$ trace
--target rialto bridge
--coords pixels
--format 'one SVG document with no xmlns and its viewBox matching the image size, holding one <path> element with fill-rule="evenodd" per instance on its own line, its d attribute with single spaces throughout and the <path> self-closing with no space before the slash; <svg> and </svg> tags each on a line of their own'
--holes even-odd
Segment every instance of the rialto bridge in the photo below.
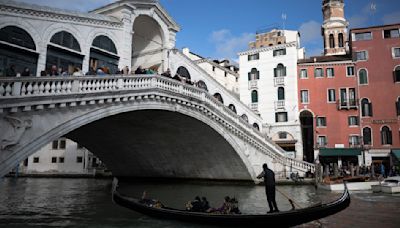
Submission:
<svg viewBox="0 0 400 228">
<path fill-rule="evenodd" d="M 3 71 L 12 63 L 17 69 L 29 66 L 34 73 L 32 77 L 0 77 L 0 176 L 4 175 L 27 157 L 50 142 L 63 136 L 72 139 L 87 148 L 105 162 L 116 176 L 250 180 L 254 180 L 263 163 L 267 162 L 275 171 L 282 172 L 294 169 L 300 172 L 313 171 L 314 165 L 287 157 L 282 149 L 268 138 L 262 119 L 193 62 L 173 47 L 179 27 L 157 1 L 131 0 L 118 1 L 88 13 L 77 13 L 0 0 L 0 45 Z M 139 66 L 156 68 L 160 73 L 170 67 L 172 73 L 184 68 L 184 76 L 200 83 L 200 88 L 156 74 L 152 75 L 114 75 L 112 70 L 129 66 L 132 70 Z M 105 76 L 91 76 L 33 77 L 47 70 L 53 65 L 61 66 L 67 69 L 79 67 L 86 72 L 90 67 L 107 66 L 112 73 Z"/>
</svg>

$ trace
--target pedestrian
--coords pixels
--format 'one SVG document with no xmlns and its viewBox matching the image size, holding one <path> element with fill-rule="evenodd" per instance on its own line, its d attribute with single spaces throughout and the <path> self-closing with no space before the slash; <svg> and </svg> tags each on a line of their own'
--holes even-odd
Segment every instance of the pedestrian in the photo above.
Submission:
<svg viewBox="0 0 400 228">
<path fill-rule="evenodd" d="M 10 77 L 15 77 L 17 75 L 15 70 L 15 66 L 13 63 L 6 71 L 5 76 Z"/>
<path fill-rule="evenodd" d="M 381 173 L 381 175 L 385 178 L 386 178 L 385 167 L 383 163 L 382 162 L 380 167 Z"/>
<path fill-rule="evenodd" d="M 263 165 L 263 171 L 256 177 L 259 179 L 264 178 L 265 189 L 268 203 L 270 210 L 268 213 L 279 212 L 279 209 L 278 209 L 275 197 L 276 193 L 275 184 L 275 176 L 274 172 L 270 169 L 269 169 L 267 164 L 265 162 Z"/>
<path fill-rule="evenodd" d="M 79 67 L 75 67 L 74 71 L 73 76 L 79 76 L 77 77 L 82 76 L 83 76 L 83 73 Z"/>
</svg>

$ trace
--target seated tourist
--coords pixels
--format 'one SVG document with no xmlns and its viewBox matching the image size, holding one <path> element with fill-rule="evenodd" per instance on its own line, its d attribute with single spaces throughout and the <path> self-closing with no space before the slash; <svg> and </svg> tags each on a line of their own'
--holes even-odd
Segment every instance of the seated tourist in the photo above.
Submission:
<svg viewBox="0 0 400 228">
<path fill-rule="evenodd" d="M 146 72 L 144 69 L 143 70 L 141 66 L 139 66 L 134 73 L 137 74 L 145 74 Z"/>
<path fill-rule="evenodd" d="M 202 210 L 202 203 L 199 196 L 196 196 L 194 200 L 187 203 L 189 204 L 186 205 L 186 209 L 193 212 L 201 212 Z"/>
<path fill-rule="evenodd" d="M 201 202 L 202 211 L 205 212 L 207 212 L 210 208 L 208 200 L 207 201 L 206 197 L 203 196 Z"/>
</svg>

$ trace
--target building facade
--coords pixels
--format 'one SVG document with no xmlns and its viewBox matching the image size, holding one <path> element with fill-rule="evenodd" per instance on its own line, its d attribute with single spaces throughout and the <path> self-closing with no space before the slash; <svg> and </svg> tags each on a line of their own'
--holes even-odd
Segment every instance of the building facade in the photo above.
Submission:
<svg viewBox="0 0 400 228">
<path fill-rule="evenodd" d="M 76 143 L 71 140 L 64 138 L 60 138 L 47 145 L 32 155 L 25 159 L 25 161 L 20 164 L 18 168 L 18 173 L 28 175 L 95 175 L 98 168 L 104 168 L 102 162 L 85 148 Z"/>
<path fill-rule="evenodd" d="M 272 139 L 292 156 L 302 160 L 303 154 L 300 127 L 298 116 L 297 85 L 297 60 L 304 57 L 304 49 L 300 47 L 300 37 L 298 31 L 280 30 L 273 30 L 267 33 L 256 35 L 256 41 L 249 44 L 250 49 L 246 51 L 239 53 L 239 71 L 241 76 L 239 79 L 239 88 L 241 101 L 249 105 L 250 108 L 261 116 L 267 128 L 267 133 Z"/>
<path fill-rule="evenodd" d="M 393 163 L 391 154 L 400 148 L 400 24 L 395 24 L 374 27 L 351 29 L 351 46 L 356 68 L 360 105 L 359 114 L 361 118 L 361 131 L 362 141 L 365 151 L 365 159 L 367 164 L 375 163 L 383 163 L 387 168 Z"/>
</svg>

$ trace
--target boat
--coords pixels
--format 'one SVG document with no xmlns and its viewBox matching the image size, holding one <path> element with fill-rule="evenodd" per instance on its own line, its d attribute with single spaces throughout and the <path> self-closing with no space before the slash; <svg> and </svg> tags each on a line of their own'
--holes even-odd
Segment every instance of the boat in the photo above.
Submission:
<svg viewBox="0 0 400 228">
<path fill-rule="evenodd" d="M 282 227 L 288 227 L 298 225 L 320 219 L 332 215 L 341 211 L 348 207 L 350 203 L 350 195 L 346 186 L 342 196 L 334 201 L 329 203 L 316 205 L 311 207 L 271 213 L 261 214 L 218 214 L 203 212 L 193 212 L 165 207 L 160 208 L 152 207 L 142 203 L 140 199 L 129 197 L 118 192 L 117 181 L 114 180 L 112 192 L 112 200 L 117 204 L 143 214 L 146 215 L 162 219 L 170 219 L 183 221 L 193 223 L 198 223 L 222 226 L 257 226 L 264 225 Z"/>
<path fill-rule="evenodd" d="M 382 182 L 378 185 L 372 185 L 372 190 L 375 194 L 376 192 L 391 193 L 400 193 L 400 176 L 393 176 L 395 177 L 391 177 L 387 178 Z"/>
</svg>

